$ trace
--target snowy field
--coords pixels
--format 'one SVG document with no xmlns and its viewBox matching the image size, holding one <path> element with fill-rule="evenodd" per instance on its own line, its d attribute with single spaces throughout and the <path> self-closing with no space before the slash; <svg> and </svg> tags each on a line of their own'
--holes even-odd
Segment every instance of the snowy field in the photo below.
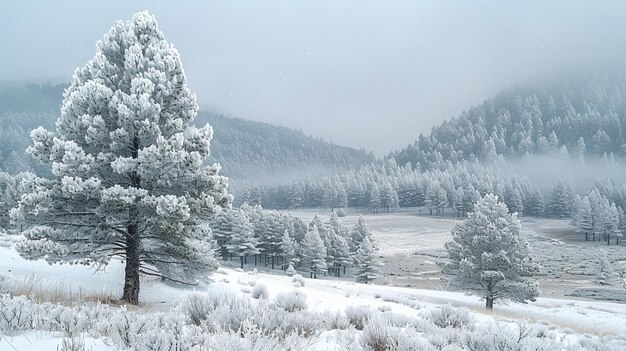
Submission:
<svg viewBox="0 0 626 351">
<path fill-rule="evenodd" d="M 626 261 L 626 246 L 607 246 L 605 242 L 585 242 L 582 234 L 578 233 L 568 220 L 526 217 L 522 220 L 522 229 L 541 268 L 538 278 L 540 289 L 544 297 L 560 298 L 564 296 L 577 296 L 605 300 L 618 300 L 626 303 L 626 292 L 616 283 L 602 287 L 596 282 L 600 251 L 605 250 L 610 261 L 614 263 Z M 439 259 L 445 256 L 444 243 L 451 239 L 450 229 L 460 220 L 458 218 L 429 216 L 424 212 L 413 209 L 403 209 L 396 213 L 382 213 L 376 214 L 348 211 L 342 221 L 350 228 L 362 213 L 372 233 L 385 265 L 382 269 L 383 275 L 377 282 L 379 284 L 440 290 L 444 288 L 439 281 L 440 273 L 436 263 Z M 324 218 L 330 215 L 327 209 L 290 211 L 289 213 L 309 220 L 317 213 Z"/>
<path fill-rule="evenodd" d="M 532 304 L 497 304 L 494 311 L 490 313 L 484 309 L 484 302 L 477 298 L 454 292 L 439 291 L 434 262 L 442 252 L 442 243 L 449 239 L 449 230 L 457 220 L 420 216 L 410 213 L 365 215 L 386 264 L 385 277 L 380 279 L 380 285 L 365 285 L 343 280 L 305 279 L 305 287 L 294 287 L 291 278 L 274 271 L 253 272 L 222 267 L 214 276 L 212 285 L 192 289 L 171 286 L 156 280 L 143 281 L 141 296 L 142 305 L 128 309 L 149 317 L 151 313 L 169 313 L 193 290 L 200 292 L 212 291 L 221 287 L 248 298 L 258 290 L 271 302 L 282 293 L 298 291 L 305 295 L 307 311 L 327 315 L 344 311 L 351 306 L 358 310 L 362 305 L 383 316 L 394 316 L 393 320 L 400 318 L 428 318 L 444 304 L 469 309 L 469 320 L 478 327 L 488 325 L 492 328 L 521 328 L 518 321 L 523 320 L 529 322 L 533 333 L 538 333 L 560 345 L 552 349 L 579 349 L 577 342 L 585 340 L 593 345 L 626 345 L 625 340 L 604 338 L 626 335 L 626 304 L 566 298 L 559 298 L 556 288 Z M 32 289 L 32 299 L 70 304 L 75 301 L 115 300 L 122 288 L 123 265 L 114 263 L 102 271 L 96 272 L 89 266 L 51 266 L 41 261 L 24 261 L 14 250 L 13 245 L 20 238 L 16 236 L 0 237 L 0 274 L 5 280 L 0 285 Z M 563 221 L 527 219 L 524 223 L 531 243 L 542 243 L 540 253 L 550 254 L 554 260 L 550 273 L 542 273 L 541 287 L 549 286 L 555 276 L 560 275 L 554 267 L 567 264 L 584 256 L 572 256 L 576 250 L 592 256 L 594 250 L 606 247 L 577 241 L 569 233 L 570 227 Z M 347 329 L 319 331 L 313 335 L 307 335 L 305 344 L 295 343 L 294 349 L 331 350 L 366 350 L 352 343 L 365 338 L 365 333 L 351 324 Z M 62 339 L 63 333 L 35 330 L 2 335 L 0 339 L 0 350 L 56 350 Z M 83 340 L 89 350 L 115 350 L 124 349 L 110 340 L 103 339 L 87 334 Z M 591 285 L 587 272 L 581 268 L 559 278 L 569 287 L 576 280 L 584 281 L 581 285 Z M 358 219 L 358 214 L 349 214 L 341 220 L 350 227 Z M 423 333 L 425 343 L 438 343 L 430 333 Z M 299 211 L 297 215 L 312 219 L 315 211 Z M 581 245 L 588 245 L 589 249 L 583 251 Z M 390 286 L 410 284 L 414 287 Z M 119 306 L 113 304 L 113 309 L 118 310 Z"/>
</svg>

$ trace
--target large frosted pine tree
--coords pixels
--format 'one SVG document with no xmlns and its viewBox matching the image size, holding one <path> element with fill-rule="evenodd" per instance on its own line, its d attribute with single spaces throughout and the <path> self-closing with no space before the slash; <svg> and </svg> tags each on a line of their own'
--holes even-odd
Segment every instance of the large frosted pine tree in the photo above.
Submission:
<svg viewBox="0 0 626 351">
<path fill-rule="evenodd" d="M 449 285 L 464 291 L 468 291 L 485 298 L 487 309 L 493 309 L 493 303 L 497 300 L 509 300 L 523 302 L 529 300 L 533 301 L 539 294 L 537 283 L 532 276 L 538 272 L 538 266 L 531 257 L 529 247 L 525 239 L 520 236 L 521 225 L 515 213 L 511 214 L 505 204 L 498 201 L 498 196 L 491 194 L 487 194 L 474 205 L 474 210 L 465 221 L 456 225 L 452 230 L 452 241 L 446 243 L 445 247 L 449 256 L 449 262 L 443 265 L 443 272 Z"/>
<path fill-rule="evenodd" d="M 74 73 L 71 84 L 65 93 L 55 132 L 40 127 L 31 132 L 33 143 L 27 151 L 35 158 L 52 166 L 53 179 L 38 178 L 30 182 L 30 192 L 22 196 L 17 208 L 12 211 L 13 219 L 31 226 L 19 248 L 21 254 L 28 259 L 44 258 L 51 263 L 107 264 L 113 257 L 121 258 L 125 264 L 125 276 L 122 300 L 136 304 L 139 298 L 140 274 L 153 275 L 174 281 L 191 282 L 200 273 L 207 273 L 217 265 L 212 253 L 210 231 L 205 223 L 208 218 L 231 206 L 232 198 L 227 191 L 227 178 L 218 175 L 219 165 L 206 166 L 203 162 L 209 155 L 209 147 L 213 132 L 209 125 L 199 128 L 191 126 L 198 109 L 195 96 L 188 88 L 178 51 L 166 41 L 153 16 L 146 12 L 140 12 L 127 22 L 118 21 L 97 44 L 95 57 Z"/>
</svg>

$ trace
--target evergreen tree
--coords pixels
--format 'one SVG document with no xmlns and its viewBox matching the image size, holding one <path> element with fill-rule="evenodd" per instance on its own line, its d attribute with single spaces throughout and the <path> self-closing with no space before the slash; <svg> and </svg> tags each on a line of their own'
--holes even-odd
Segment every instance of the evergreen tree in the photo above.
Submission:
<svg viewBox="0 0 626 351">
<path fill-rule="evenodd" d="M 367 236 L 365 237 L 361 243 L 355 255 L 356 267 L 356 281 L 358 282 L 367 284 L 380 276 L 380 268 L 382 264 L 377 256 L 377 251 Z"/>
<path fill-rule="evenodd" d="M 366 226 L 365 220 L 363 216 L 359 216 L 359 218 L 357 222 L 354 226 L 350 233 L 350 240 L 349 244 L 351 254 L 355 254 L 365 237 L 366 238 L 371 238 L 371 233 L 370 229 Z"/>
<path fill-rule="evenodd" d="M 337 234 L 335 230 L 331 226 L 330 234 L 332 238 L 331 245 L 328 249 L 331 253 L 332 258 L 332 262 L 330 262 L 330 268 L 334 269 L 334 274 L 339 277 L 341 273 L 341 269 L 343 266 L 345 274 L 345 267 L 351 263 L 351 257 L 350 253 L 349 246 L 344 236 Z"/>
<path fill-rule="evenodd" d="M 242 210 L 233 210 L 233 220 L 232 234 L 227 245 L 227 249 L 229 253 L 240 258 L 240 267 L 244 269 L 245 260 L 248 255 L 255 255 L 260 252 L 257 248 L 258 243 L 254 235 L 253 227 Z"/>
<path fill-rule="evenodd" d="M 283 268 L 287 265 L 291 266 L 299 261 L 296 255 L 296 242 L 292 238 L 288 230 L 285 230 L 282 241 L 282 260 Z"/>
<path fill-rule="evenodd" d="M 380 191 L 377 185 L 373 185 L 375 186 L 371 189 L 370 196 L 370 201 L 369 205 L 371 210 L 375 213 L 377 213 L 381 205 Z"/>
<path fill-rule="evenodd" d="M 606 250 L 601 250 L 599 256 L 598 260 L 597 271 L 595 279 L 596 283 L 600 285 L 611 285 L 613 277 L 615 272 L 608 258 Z"/>
<path fill-rule="evenodd" d="M 223 211 L 217 215 L 215 219 L 211 222 L 211 226 L 213 235 L 213 240 L 215 240 L 217 246 L 216 248 L 220 253 L 222 260 L 226 261 L 229 258 L 227 257 L 228 251 L 227 246 L 233 233 L 233 226 L 235 221 L 234 214 L 235 211 L 229 210 L 227 211 Z"/>
<path fill-rule="evenodd" d="M 108 264 L 113 257 L 121 257 L 126 265 L 122 300 L 132 304 L 138 304 L 141 274 L 154 275 L 170 280 L 191 282 L 194 276 L 210 272 L 217 264 L 212 255 L 210 230 L 205 221 L 231 205 L 232 196 L 227 193 L 227 179 L 218 175 L 219 165 L 207 166 L 202 162 L 209 156 L 209 147 L 213 132 L 209 124 L 199 129 L 191 126 L 198 109 L 195 96 L 188 88 L 178 52 L 164 37 L 154 17 L 146 12 L 140 12 L 129 22 L 117 22 L 98 44 L 95 57 L 74 73 L 71 85 L 66 89 L 55 133 L 40 127 L 32 131 L 33 144 L 27 150 L 38 161 L 52 164 L 53 177 L 49 179 L 38 178 L 30 182 L 32 191 L 22 197 L 18 206 L 12 213 L 13 219 L 33 226 L 25 232 L 25 239 L 17 248 L 26 259 L 44 258 L 50 263 Z"/>
<path fill-rule="evenodd" d="M 494 301 L 502 299 L 523 302 L 529 300 L 533 301 L 539 293 L 537 284 L 531 277 L 538 272 L 538 266 L 532 259 L 527 242 L 520 235 L 521 224 L 516 215 L 509 212 L 505 204 L 498 202 L 497 196 L 488 194 L 474 205 L 474 210 L 465 221 L 455 226 L 452 231 L 452 241 L 445 244 L 449 259 L 448 263 L 442 265 L 442 269 L 450 286 L 485 297 L 487 309 L 492 309 Z"/>
<path fill-rule="evenodd" d="M 317 274 L 324 272 L 327 268 L 326 261 L 326 248 L 320 236 L 317 226 L 313 226 L 308 232 L 303 243 L 303 257 L 306 267 L 308 268 L 312 278 L 317 278 Z"/>
<path fill-rule="evenodd" d="M 559 180 L 552 193 L 552 196 L 550 204 L 550 210 L 553 215 L 559 218 L 568 217 L 570 214 L 570 203 L 572 198 L 571 191 L 568 187 L 563 180 Z"/>
</svg>

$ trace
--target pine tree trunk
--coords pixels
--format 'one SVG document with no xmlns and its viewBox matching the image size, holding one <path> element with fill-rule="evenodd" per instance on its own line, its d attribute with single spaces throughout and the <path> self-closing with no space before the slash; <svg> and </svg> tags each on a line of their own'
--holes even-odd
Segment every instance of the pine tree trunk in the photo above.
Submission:
<svg viewBox="0 0 626 351">
<path fill-rule="evenodd" d="M 490 292 L 489 292 L 486 298 L 486 309 L 491 311 L 492 309 L 493 311 L 493 307 L 494 299 L 493 294 Z"/>
<path fill-rule="evenodd" d="M 240 261 L 241 269 L 245 268 L 244 267 L 244 257 L 242 256 L 240 256 Z"/>
<path fill-rule="evenodd" d="M 140 279 L 139 274 L 140 266 L 139 243 L 138 232 L 136 223 L 132 223 L 127 228 L 128 232 L 128 236 L 126 239 L 126 257 L 125 276 L 122 300 L 131 304 L 136 305 L 139 301 Z"/>
<path fill-rule="evenodd" d="M 139 303 L 140 277 L 140 242 L 138 226 L 139 215 L 138 210 L 136 205 L 131 205 L 129 209 L 129 223 L 127 226 L 127 232 L 125 252 L 126 260 L 124 286 L 123 290 L 122 301 L 135 305 Z M 136 188 L 140 188 L 141 182 L 140 176 L 135 172 L 130 172 L 128 175 L 131 185 Z M 136 135 L 133 140 L 132 157 L 134 159 L 138 158 L 139 143 L 139 139 Z"/>
</svg>

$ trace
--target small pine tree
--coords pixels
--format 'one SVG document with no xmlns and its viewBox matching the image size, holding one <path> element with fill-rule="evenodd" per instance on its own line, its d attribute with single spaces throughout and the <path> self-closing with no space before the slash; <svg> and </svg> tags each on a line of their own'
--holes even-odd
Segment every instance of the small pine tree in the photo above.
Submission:
<svg viewBox="0 0 626 351">
<path fill-rule="evenodd" d="M 365 220 L 363 216 L 359 216 L 359 218 L 357 222 L 354 226 L 350 233 L 350 240 L 349 244 L 351 254 L 355 254 L 360 246 L 364 238 L 371 238 L 371 233 L 370 229 L 366 226 Z"/>
<path fill-rule="evenodd" d="M 599 285 L 611 285 L 613 277 L 616 274 L 608 258 L 606 250 L 601 250 L 599 256 L 599 260 L 597 268 L 596 281 Z"/>
<path fill-rule="evenodd" d="M 368 237 L 365 237 L 361 243 L 356 253 L 356 281 L 358 282 L 367 284 L 380 276 L 380 268 L 382 264 L 377 256 L 377 251 Z"/>
<path fill-rule="evenodd" d="M 381 200 L 379 188 L 375 184 L 370 193 L 370 209 L 375 213 L 377 213 L 381 205 Z"/>
<path fill-rule="evenodd" d="M 486 301 L 486 309 L 493 309 L 493 302 L 499 299 L 505 299 L 522 302 L 529 300 L 533 301 L 539 293 L 537 284 L 532 277 L 538 270 L 538 266 L 531 257 L 528 244 L 520 235 L 521 225 L 515 214 L 510 214 L 505 204 L 498 201 L 498 196 L 491 194 L 487 194 L 474 206 L 474 210 L 465 221 L 455 226 L 452 231 L 452 241 L 446 243 L 445 246 L 450 260 L 441 267 L 448 285 L 483 296 Z"/>
<path fill-rule="evenodd" d="M 233 211 L 233 220 L 232 234 L 227 245 L 227 249 L 229 253 L 240 258 L 240 265 L 242 269 L 244 268 L 245 258 L 249 255 L 255 255 L 260 252 L 257 247 L 258 243 L 254 235 L 253 227 L 241 209 L 236 211 Z"/>
<path fill-rule="evenodd" d="M 320 236 L 317 226 L 314 225 L 309 231 L 305 237 L 303 245 L 303 256 L 305 263 L 308 267 L 312 278 L 317 278 L 317 274 L 323 272 L 327 269 L 326 260 L 326 248 L 323 241 Z"/>
<path fill-rule="evenodd" d="M 292 238 L 288 230 L 285 230 L 282 240 L 282 260 L 283 268 L 287 265 L 291 266 L 295 263 L 297 263 L 298 259 L 296 256 L 296 243 Z"/>
<path fill-rule="evenodd" d="M 285 272 L 288 276 L 292 276 L 296 274 L 297 273 L 293 265 L 293 264 L 290 263 L 288 267 L 285 271 Z"/>
</svg>

